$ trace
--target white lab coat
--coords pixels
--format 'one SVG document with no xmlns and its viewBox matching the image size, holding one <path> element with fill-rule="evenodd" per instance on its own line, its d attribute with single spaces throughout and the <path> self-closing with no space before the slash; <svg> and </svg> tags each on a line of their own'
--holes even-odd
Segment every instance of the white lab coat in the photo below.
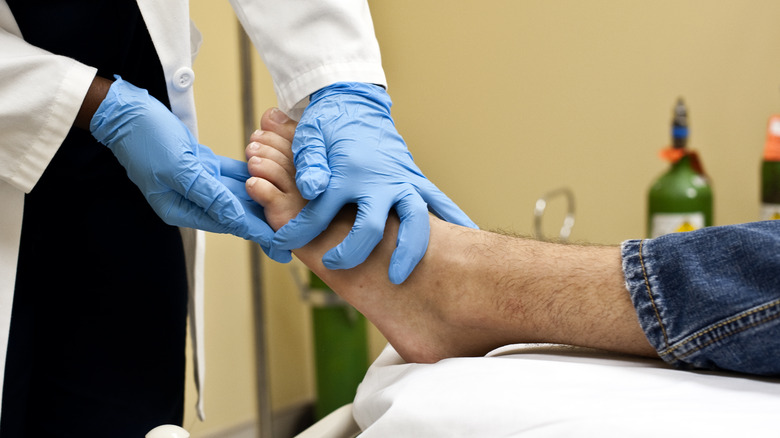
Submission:
<svg viewBox="0 0 780 438">
<path fill-rule="evenodd" d="M 70 129 L 96 70 L 72 59 L 52 54 L 26 43 L 5 0 L 0 0 L 0 155 L 0 389 L 6 356 L 25 193 L 33 188 Z M 230 0 L 236 14 L 260 53 L 273 78 L 279 107 L 294 118 L 299 118 L 313 91 L 337 81 L 355 81 L 386 84 L 367 2 L 363 0 Z M 191 68 L 201 40 L 200 34 L 190 21 L 188 0 L 137 0 L 163 68 L 172 110 L 197 137 L 193 89 L 194 73 Z M 190 318 L 194 344 L 196 381 L 200 391 L 198 414 L 203 417 L 202 399 L 204 374 L 203 331 L 203 273 L 204 245 L 203 232 L 190 229 L 181 229 L 187 259 L 190 294 Z"/>
</svg>

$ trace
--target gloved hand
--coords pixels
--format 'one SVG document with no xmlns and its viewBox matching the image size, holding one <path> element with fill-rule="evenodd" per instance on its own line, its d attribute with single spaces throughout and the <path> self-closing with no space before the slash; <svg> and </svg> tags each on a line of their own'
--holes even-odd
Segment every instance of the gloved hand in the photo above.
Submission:
<svg viewBox="0 0 780 438">
<path fill-rule="evenodd" d="M 270 244 L 273 232 L 266 220 L 263 207 L 252 199 L 246 191 L 246 182 L 250 177 L 246 162 L 220 156 L 214 156 L 218 158 L 218 164 L 220 171 L 220 181 L 238 200 L 246 214 L 247 229 L 246 234 L 240 237 L 260 243 L 265 253 L 272 259 L 281 263 L 291 262 L 291 252 L 287 250 L 282 250 Z"/>
<path fill-rule="evenodd" d="M 429 237 L 428 209 L 444 220 L 465 226 L 476 228 L 475 224 L 445 195 L 423 175 L 414 162 L 390 115 L 391 100 L 382 87 L 361 83 L 338 83 L 314 93 L 296 129 L 292 147 L 296 169 L 296 183 L 304 198 L 311 200 L 296 218 L 277 231 L 272 245 L 287 250 L 302 247 L 324 230 L 345 204 L 357 203 L 358 211 L 354 226 L 344 241 L 324 255 L 323 262 L 328 269 L 349 269 L 363 262 L 382 238 L 389 211 L 394 207 L 401 220 L 396 247 L 391 258 L 388 277 L 395 285 L 403 282 L 422 258 L 427 248 Z"/>
<path fill-rule="evenodd" d="M 218 157 L 207 147 L 199 145 L 187 127 L 158 100 L 149 95 L 147 91 L 136 87 L 117 76 L 91 121 L 90 130 L 93 136 L 112 151 L 157 214 L 168 224 L 220 233 L 229 233 L 260 243 L 266 253 L 273 253 L 280 262 L 290 261 L 290 251 L 270 251 L 273 232 L 260 216 L 246 214 L 241 202 L 220 180 L 224 157 Z"/>
</svg>

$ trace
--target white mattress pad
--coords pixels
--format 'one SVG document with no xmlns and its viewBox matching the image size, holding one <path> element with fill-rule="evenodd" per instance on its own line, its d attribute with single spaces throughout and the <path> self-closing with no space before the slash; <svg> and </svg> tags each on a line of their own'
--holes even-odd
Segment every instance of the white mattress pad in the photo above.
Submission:
<svg viewBox="0 0 780 438">
<path fill-rule="evenodd" d="M 676 370 L 661 361 L 568 346 L 541 344 L 519 344 L 502 347 L 484 357 L 446 359 L 434 364 L 406 364 L 389 345 L 372 365 L 359 388 L 352 411 L 364 438 L 381 437 L 633 437 L 688 436 L 722 437 L 747 436 L 780 436 L 780 379 L 760 378 L 717 372 Z"/>
</svg>

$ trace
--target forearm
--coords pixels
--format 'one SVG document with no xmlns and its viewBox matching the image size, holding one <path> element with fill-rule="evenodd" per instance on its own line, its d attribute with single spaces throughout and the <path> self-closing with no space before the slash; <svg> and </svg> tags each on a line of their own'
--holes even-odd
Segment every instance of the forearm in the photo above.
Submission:
<svg viewBox="0 0 780 438">
<path fill-rule="evenodd" d="M 104 100 L 113 81 L 99 76 L 95 76 L 82 103 L 73 125 L 76 127 L 89 131 L 89 126 L 93 116 L 101 103 Z"/>
</svg>

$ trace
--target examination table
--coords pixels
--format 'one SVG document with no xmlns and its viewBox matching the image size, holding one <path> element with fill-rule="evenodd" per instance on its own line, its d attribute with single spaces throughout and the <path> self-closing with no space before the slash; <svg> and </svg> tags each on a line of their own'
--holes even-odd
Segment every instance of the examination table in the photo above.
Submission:
<svg viewBox="0 0 780 438">
<path fill-rule="evenodd" d="M 780 436 L 780 378 L 759 378 L 721 372 L 676 370 L 661 361 L 561 345 L 519 344 L 502 347 L 484 357 L 447 359 L 434 364 L 406 364 L 389 345 L 371 366 L 359 388 L 353 404 L 342 407 L 300 434 L 298 438 L 394 437 L 637 437 L 680 436 L 732 437 L 737 436 Z"/>
</svg>

